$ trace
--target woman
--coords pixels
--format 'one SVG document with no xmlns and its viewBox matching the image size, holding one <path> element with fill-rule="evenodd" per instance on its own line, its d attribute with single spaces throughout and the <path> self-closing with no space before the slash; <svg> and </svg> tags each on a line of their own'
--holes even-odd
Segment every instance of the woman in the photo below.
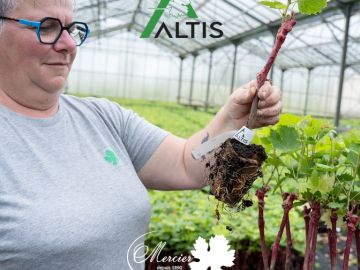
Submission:
<svg viewBox="0 0 360 270">
<path fill-rule="evenodd" d="M 193 159 L 190 152 L 205 138 L 213 137 L 226 131 L 238 129 L 245 124 L 255 91 L 254 81 L 234 92 L 207 127 L 185 140 L 152 125 L 132 112 L 104 99 L 87 98 L 83 99 L 61 94 L 76 54 L 77 46 L 83 43 L 88 32 L 85 24 L 74 22 L 72 0 L 53 1 L 45 0 L 0 0 L 0 52 L 0 135 L 0 270 L 49 270 L 70 269 L 75 270 L 128 269 L 126 254 L 132 242 L 147 231 L 150 212 L 150 205 L 146 188 L 163 190 L 194 189 L 204 186 L 204 163 Z M 277 123 L 281 109 L 280 90 L 267 83 L 257 93 L 260 99 L 257 123 L 257 127 Z M 142 269 L 144 265 L 138 264 L 136 269 Z"/>
</svg>

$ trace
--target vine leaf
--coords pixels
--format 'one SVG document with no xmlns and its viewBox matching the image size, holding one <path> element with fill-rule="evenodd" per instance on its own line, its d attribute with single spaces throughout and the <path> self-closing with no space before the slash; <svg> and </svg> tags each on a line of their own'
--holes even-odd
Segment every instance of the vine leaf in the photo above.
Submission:
<svg viewBox="0 0 360 270">
<path fill-rule="evenodd" d="M 299 12 L 303 14 L 310 15 L 317 14 L 321 12 L 326 6 L 327 8 L 327 0 L 302 0 L 294 1 L 292 0 L 290 4 L 289 5 L 293 3 L 298 3 Z M 259 1 L 259 3 L 270 8 L 274 9 L 283 10 L 287 10 L 288 6 L 280 1 L 274 1 Z"/>
<path fill-rule="evenodd" d="M 335 202 L 329 202 L 327 206 L 332 209 L 336 209 L 343 208 L 344 206 L 343 204 Z"/>
<path fill-rule="evenodd" d="M 308 186 L 310 190 L 312 193 L 319 192 L 323 194 L 328 193 L 331 191 L 334 185 L 335 181 L 335 176 L 333 175 L 319 175 L 317 171 L 313 171 L 313 172 L 310 178 L 309 186 Z"/>
<path fill-rule="evenodd" d="M 298 0 L 298 5 L 300 13 L 309 15 L 313 14 L 317 14 L 321 12 L 323 8 L 325 8 L 327 5 L 327 1 L 325 0 Z"/>
<path fill-rule="evenodd" d="M 287 7 L 288 6 L 278 1 L 260 1 L 259 3 L 265 6 L 275 9 L 286 9 Z"/>
<path fill-rule="evenodd" d="M 349 182 L 353 180 L 353 176 L 352 175 L 348 173 L 343 173 L 345 174 L 341 174 L 337 176 L 337 179 L 341 182 Z"/>
<path fill-rule="evenodd" d="M 297 150 L 301 145 L 300 141 L 299 140 L 299 135 L 295 128 L 293 127 L 284 126 L 280 126 L 280 127 L 277 131 L 273 130 L 272 129 L 269 138 L 269 140 L 273 145 L 276 149 L 286 152 L 289 152 Z"/>
</svg>

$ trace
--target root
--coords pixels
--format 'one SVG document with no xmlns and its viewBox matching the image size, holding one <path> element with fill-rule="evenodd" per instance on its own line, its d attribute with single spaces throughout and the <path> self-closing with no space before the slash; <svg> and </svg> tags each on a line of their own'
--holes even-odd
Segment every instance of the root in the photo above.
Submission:
<svg viewBox="0 0 360 270">
<path fill-rule="evenodd" d="M 208 166 L 209 170 L 207 177 L 208 177 L 208 182 L 211 188 L 211 193 L 220 201 L 231 207 L 235 207 L 248 192 L 255 180 L 262 175 L 261 166 L 266 159 L 267 156 L 263 147 L 258 145 L 245 145 L 239 142 L 235 139 L 229 139 L 224 143 L 222 144 L 214 155 Z"/>
</svg>

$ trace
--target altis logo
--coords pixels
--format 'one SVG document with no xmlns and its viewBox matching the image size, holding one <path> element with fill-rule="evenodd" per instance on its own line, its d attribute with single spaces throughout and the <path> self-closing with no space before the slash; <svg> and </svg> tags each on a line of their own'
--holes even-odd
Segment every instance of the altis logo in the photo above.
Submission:
<svg viewBox="0 0 360 270">
<path fill-rule="evenodd" d="M 205 38 L 209 37 L 214 38 L 220 38 L 223 36 L 223 32 L 220 27 L 224 24 L 217 21 L 210 23 L 200 21 L 196 12 L 192 5 L 190 0 L 186 1 L 177 0 L 181 2 L 181 6 L 176 6 L 175 0 L 160 0 L 159 5 L 155 8 L 154 12 L 141 35 L 141 38 L 149 38 L 156 29 L 156 32 L 154 38 L 158 38 L 162 34 L 166 35 L 169 38 L 195 38 L 195 36 Z M 160 19 L 166 11 L 170 17 L 177 19 L 182 19 L 181 22 L 177 21 L 174 26 L 169 25 L 164 22 L 159 23 Z M 187 18 L 192 21 L 186 21 L 182 18 Z M 180 31 L 185 32 L 190 34 L 181 34 Z"/>
</svg>

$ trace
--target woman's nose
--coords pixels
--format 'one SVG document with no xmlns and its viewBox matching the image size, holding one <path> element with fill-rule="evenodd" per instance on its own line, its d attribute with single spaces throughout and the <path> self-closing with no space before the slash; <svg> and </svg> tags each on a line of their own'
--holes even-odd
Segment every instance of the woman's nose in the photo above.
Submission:
<svg viewBox="0 0 360 270">
<path fill-rule="evenodd" d="M 74 53 L 75 50 L 76 52 L 76 44 L 72 37 L 70 35 L 68 31 L 64 30 L 61 34 L 58 40 L 57 41 L 54 45 L 55 50 L 60 50 L 58 51 L 64 50 L 68 52 L 69 54 Z"/>
</svg>

